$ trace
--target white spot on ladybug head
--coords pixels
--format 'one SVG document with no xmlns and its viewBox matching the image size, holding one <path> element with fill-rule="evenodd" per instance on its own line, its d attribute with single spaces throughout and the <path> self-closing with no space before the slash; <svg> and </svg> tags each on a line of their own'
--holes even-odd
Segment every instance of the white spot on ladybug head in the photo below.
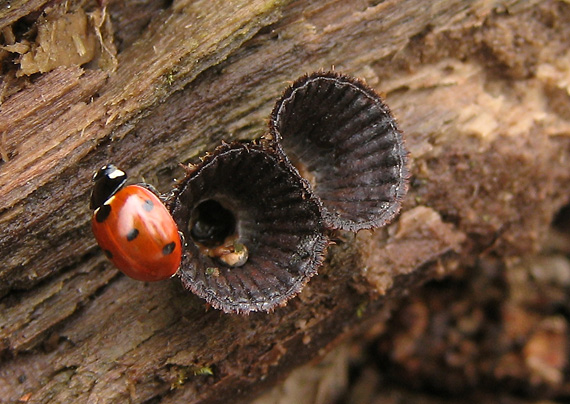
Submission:
<svg viewBox="0 0 570 404">
<path fill-rule="evenodd" d="M 103 166 L 93 174 L 93 181 L 97 181 L 103 178 L 108 178 L 106 179 L 112 180 L 123 177 L 127 178 L 126 177 L 126 173 L 119 169 L 113 164 L 108 164 Z"/>
<path fill-rule="evenodd" d="M 113 169 L 115 170 L 110 171 L 107 175 L 109 179 L 115 179 L 127 175 L 123 171 L 117 168 Z"/>
</svg>

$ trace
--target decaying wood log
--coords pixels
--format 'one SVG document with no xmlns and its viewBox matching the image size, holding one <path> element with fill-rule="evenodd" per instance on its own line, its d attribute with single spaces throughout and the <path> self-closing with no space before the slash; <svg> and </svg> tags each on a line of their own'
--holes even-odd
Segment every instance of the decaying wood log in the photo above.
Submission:
<svg viewBox="0 0 570 404">
<path fill-rule="evenodd" d="M 270 1 L 178 0 L 161 8 L 134 1 L 72 2 L 20 1 L 0 10 L 0 26 L 4 41 L 1 57 L 5 65 L 2 77 L 0 195 L 0 353 L 0 402 L 59 403 L 225 402 L 251 396 L 372 322 L 381 321 L 409 289 L 473 262 L 480 254 L 519 256 L 534 252 L 556 212 L 568 201 L 570 174 L 570 120 L 569 69 L 570 7 L 565 1 L 416 1 Z M 336 234 L 323 267 L 295 300 L 271 313 L 255 313 L 248 316 L 227 315 L 205 307 L 203 301 L 183 290 L 176 279 L 156 284 L 139 283 L 118 274 L 97 250 L 89 226 L 88 196 L 92 171 L 110 160 L 127 169 L 132 178 L 143 178 L 166 193 L 183 173 L 177 164 L 191 162 L 224 140 L 249 139 L 264 134 L 272 104 L 289 82 L 307 72 L 332 68 L 364 79 L 383 94 L 404 131 L 411 161 L 410 193 L 396 222 L 374 233 Z M 83 8 L 100 47 L 92 62 L 84 66 L 64 65 L 26 78 L 17 63 L 33 47 L 34 35 L 22 32 L 18 24 L 48 24 L 50 13 L 63 18 Z"/>
</svg>

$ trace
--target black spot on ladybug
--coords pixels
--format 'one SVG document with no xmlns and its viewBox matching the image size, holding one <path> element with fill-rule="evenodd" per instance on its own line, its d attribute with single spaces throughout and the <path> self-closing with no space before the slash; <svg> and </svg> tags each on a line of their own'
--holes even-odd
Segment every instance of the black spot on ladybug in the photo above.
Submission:
<svg viewBox="0 0 570 404">
<path fill-rule="evenodd" d="M 113 253 L 112 255 L 111 251 L 104 249 L 106 250 L 103 250 L 104 253 L 108 259 L 112 259 L 113 257 Z"/>
<path fill-rule="evenodd" d="M 98 223 L 101 223 L 105 221 L 108 217 L 111 212 L 111 206 L 108 204 L 104 204 L 99 207 L 95 213 L 95 218 Z"/>
<path fill-rule="evenodd" d="M 139 230 L 135 228 L 133 228 L 127 235 L 127 237 L 126 237 L 128 241 L 133 241 L 139 234 Z"/>
<path fill-rule="evenodd" d="M 165 245 L 162 250 L 162 254 L 166 256 L 167 255 L 171 254 L 174 250 L 176 245 L 175 242 L 171 242 L 171 243 Z"/>
<path fill-rule="evenodd" d="M 143 203 L 143 209 L 148 212 L 152 211 L 152 210 L 154 207 L 154 205 L 152 201 L 147 199 Z"/>
</svg>

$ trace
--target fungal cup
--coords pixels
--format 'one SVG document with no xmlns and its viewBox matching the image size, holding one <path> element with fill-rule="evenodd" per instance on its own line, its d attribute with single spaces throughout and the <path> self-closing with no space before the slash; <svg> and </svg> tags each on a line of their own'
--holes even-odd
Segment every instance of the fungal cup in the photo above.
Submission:
<svg viewBox="0 0 570 404">
<path fill-rule="evenodd" d="M 247 313 L 251 311 L 270 310 L 297 294 L 321 264 L 327 243 L 319 203 L 306 183 L 280 154 L 263 142 L 224 144 L 205 157 L 199 165 L 190 167 L 187 176 L 175 191 L 170 204 L 171 212 L 187 243 L 178 275 L 184 286 L 217 308 L 227 312 Z"/>
<path fill-rule="evenodd" d="M 307 179 L 322 202 L 324 221 L 329 228 L 355 231 L 383 226 L 392 220 L 400 209 L 401 201 L 407 190 L 407 153 L 404 147 L 401 133 L 390 111 L 376 92 L 359 80 L 331 72 L 320 72 L 302 77 L 286 90 L 283 96 L 277 101 L 270 118 L 270 132 L 278 150 L 295 166 L 300 174 Z"/>
</svg>

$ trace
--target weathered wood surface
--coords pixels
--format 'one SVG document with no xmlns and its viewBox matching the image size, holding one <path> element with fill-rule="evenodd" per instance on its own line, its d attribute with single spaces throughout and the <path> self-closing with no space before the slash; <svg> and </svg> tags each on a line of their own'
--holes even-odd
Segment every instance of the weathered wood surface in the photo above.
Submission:
<svg viewBox="0 0 570 404">
<path fill-rule="evenodd" d="M 382 316 L 409 288 L 471 262 L 480 252 L 519 256 L 535 249 L 555 212 L 568 201 L 570 166 L 568 71 L 569 6 L 563 1 L 364 1 L 177 1 L 165 8 L 129 15 L 130 2 L 109 2 L 107 9 L 119 40 L 116 69 L 63 67 L 36 77 L 28 87 L 6 98 L 0 108 L 3 156 L 9 157 L 0 167 L 0 352 L 0 401 L 134 403 L 222 402 L 254 393 L 327 349 L 363 325 Z M 256 137 L 263 133 L 274 101 L 288 83 L 307 71 L 332 68 L 361 77 L 384 94 L 405 133 L 412 160 L 411 189 L 400 218 L 386 229 L 354 236 L 339 234 L 324 266 L 299 297 L 273 313 L 233 316 L 206 309 L 201 300 L 183 291 L 176 280 L 155 284 L 141 284 L 119 275 L 96 248 L 89 227 L 88 197 L 92 170 L 111 160 L 166 192 L 182 173 L 177 163 L 191 161 L 223 140 Z M 17 11 L 2 10 L 0 22 L 7 26 L 20 16 Z M 11 9 L 40 6 L 22 0 Z"/>
</svg>

